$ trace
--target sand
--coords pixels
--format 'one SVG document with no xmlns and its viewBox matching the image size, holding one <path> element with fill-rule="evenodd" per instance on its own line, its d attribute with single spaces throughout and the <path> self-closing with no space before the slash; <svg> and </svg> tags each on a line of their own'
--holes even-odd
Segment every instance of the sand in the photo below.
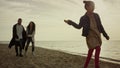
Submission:
<svg viewBox="0 0 120 68">
<path fill-rule="evenodd" d="M 31 47 L 29 47 L 28 54 L 27 52 L 26 56 L 20 57 L 16 57 L 15 54 L 15 50 L 13 46 L 11 49 L 9 49 L 7 44 L 0 44 L 0 68 L 83 68 L 83 67 L 86 57 L 85 57 L 78 55 L 74 55 L 58 51 L 54 50 L 46 49 L 38 47 L 34 48 L 36 49 L 35 51 L 35 55 L 32 55 L 31 51 Z M 100 61 L 100 68 L 120 68 L 120 64 L 110 63 L 111 62 Z M 94 62 L 92 58 L 91 60 L 88 68 L 94 68 Z"/>
</svg>

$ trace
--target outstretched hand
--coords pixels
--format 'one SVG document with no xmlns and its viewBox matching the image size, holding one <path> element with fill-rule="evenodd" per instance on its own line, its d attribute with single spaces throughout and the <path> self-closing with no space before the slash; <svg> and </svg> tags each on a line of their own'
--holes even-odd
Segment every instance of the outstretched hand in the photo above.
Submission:
<svg viewBox="0 0 120 68">
<path fill-rule="evenodd" d="M 68 23 L 68 20 L 64 20 L 65 23 Z"/>
<path fill-rule="evenodd" d="M 64 20 L 64 22 L 70 25 L 71 25 L 71 22 L 73 21 L 69 20 Z"/>
</svg>

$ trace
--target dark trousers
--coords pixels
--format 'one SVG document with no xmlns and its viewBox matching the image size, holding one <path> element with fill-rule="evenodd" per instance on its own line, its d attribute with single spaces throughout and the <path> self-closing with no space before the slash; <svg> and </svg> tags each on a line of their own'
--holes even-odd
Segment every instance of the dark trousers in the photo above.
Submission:
<svg viewBox="0 0 120 68">
<path fill-rule="evenodd" d="M 27 43 L 25 48 L 25 52 L 27 52 L 29 44 L 30 44 L 31 41 L 32 45 L 32 52 L 34 52 L 34 42 L 31 37 L 28 37 L 27 39 Z"/>
<path fill-rule="evenodd" d="M 22 48 L 23 48 L 22 44 L 23 40 L 21 38 L 20 41 L 16 41 L 15 43 L 15 47 L 16 55 L 22 55 Z M 19 48 L 19 52 L 18 50 Z"/>
</svg>

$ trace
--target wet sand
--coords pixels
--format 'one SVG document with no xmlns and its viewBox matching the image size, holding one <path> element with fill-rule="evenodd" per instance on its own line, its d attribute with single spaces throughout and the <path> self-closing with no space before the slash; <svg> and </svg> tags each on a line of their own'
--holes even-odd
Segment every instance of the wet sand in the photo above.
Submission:
<svg viewBox="0 0 120 68">
<path fill-rule="evenodd" d="M 86 57 L 80 56 L 78 55 L 74 55 L 58 51 L 54 50 L 46 49 L 38 47 L 34 48 L 36 49 L 35 51 L 35 55 L 32 55 L 31 51 L 31 47 L 29 47 L 28 52 L 26 55 L 27 56 L 20 57 L 16 57 L 15 54 L 15 50 L 13 46 L 11 49 L 8 49 L 8 45 L 6 44 L 0 44 L 0 68 L 83 68 L 83 67 Z M 100 61 L 100 68 L 120 68 L 120 64 L 117 64 L 109 62 L 104 61 Z M 87 68 L 94 68 L 94 63 L 93 58 L 90 62 L 89 67 Z M 24 54 L 24 51 L 23 52 Z"/>
</svg>

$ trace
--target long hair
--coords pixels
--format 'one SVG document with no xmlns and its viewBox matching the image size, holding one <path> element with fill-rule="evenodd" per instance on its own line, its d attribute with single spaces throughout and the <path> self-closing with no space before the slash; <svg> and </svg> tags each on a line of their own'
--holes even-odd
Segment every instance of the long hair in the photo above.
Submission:
<svg viewBox="0 0 120 68">
<path fill-rule="evenodd" d="M 36 27 L 34 22 L 32 20 L 27 27 L 28 31 L 30 30 L 30 23 L 32 23 L 32 32 L 35 31 L 35 27 Z"/>
</svg>

